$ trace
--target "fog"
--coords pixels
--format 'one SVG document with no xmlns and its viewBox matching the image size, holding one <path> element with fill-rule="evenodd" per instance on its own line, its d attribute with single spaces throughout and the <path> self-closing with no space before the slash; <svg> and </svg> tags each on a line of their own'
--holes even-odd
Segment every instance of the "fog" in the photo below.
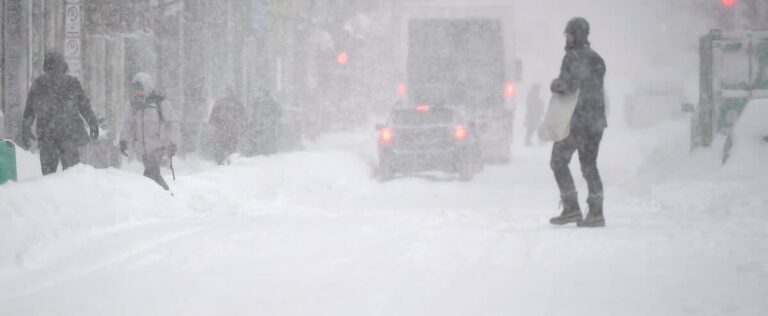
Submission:
<svg viewBox="0 0 768 316">
<path fill-rule="evenodd" d="M 612 106 L 619 105 L 624 93 L 631 93 L 635 86 L 649 83 L 666 84 L 670 82 L 685 82 L 691 98 L 697 97 L 693 88 L 697 88 L 698 64 L 698 37 L 703 35 L 715 24 L 700 11 L 667 1 L 543 1 L 533 2 L 519 1 L 518 6 L 519 43 L 520 57 L 524 60 L 526 69 L 526 82 L 548 82 L 558 73 L 563 53 L 564 41 L 562 34 L 565 23 L 572 17 L 581 16 L 590 21 L 592 27 L 591 36 L 592 47 L 603 55 L 608 67 L 606 83 Z M 544 14 L 531 14 L 527 12 L 541 12 Z"/>
<path fill-rule="evenodd" d="M 3 0 L 0 153 L 0 315 L 768 315 L 768 164 L 768 31 L 768 2 L 761 0 L 147 0 L 56 1 Z M 584 24 L 574 17 L 584 17 L 590 25 L 589 46 L 584 43 Z"/>
<path fill-rule="evenodd" d="M 313 139 L 330 130 L 360 128 L 369 123 L 368 115 L 380 117 L 398 100 L 398 85 L 407 84 L 409 74 L 407 28 L 413 9 L 437 12 L 447 8 L 476 17 L 486 13 L 472 13 L 472 6 L 460 1 L 358 1 L 347 3 L 332 1 L 300 1 L 282 4 L 270 1 L 210 3 L 206 2 L 138 1 L 129 3 L 83 4 L 82 9 L 81 50 L 68 57 L 71 71 L 80 78 L 108 138 L 115 140 L 120 133 L 124 103 L 131 97 L 127 85 L 135 73 L 143 71 L 157 78 L 158 85 L 175 105 L 182 119 L 182 153 L 206 151 L 206 142 L 211 142 L 207 124 L 213 104 L 233 92 L 250 117 L 259 98 L 268 90 L 285 111 L 281 124 L 280 150 L 296 148 L 303 138 Z M 721 26 L 723 13 L 717 1 L 698 0 L 671 3 L 667 1 L 548 1 L 483 1 L 474 3 L 475 8 L 503 7 L 504 63 L 505 80 L 516 81 L 516 96 L 507 105 L 521 118 L 522 109 L 514 109 L 515 104 L 522 104 L 529 86 L 534 83 L 548 84 L 558 73 L 564 50 L 563 30 L 567 21 L 579 15 L 592 23 L 591 43 L 604 56 L 608 69 L 606 83 L 612 115 L 619 115 L 626 96 L 653 86 L 675 86 L 689 103 L 698 100 L 698 39 L 712 28 Z M 6 19 L 7 28 L 28 22 L 37 25 L 30 32 L 5 37 L 7 58 L 26 55 L 33 57 L 29 62 L 20 56 L 19 63 L 6 63 L 5 98 L 7 137 L 18 139 L 20 132 L 17 127 L 26 93 L 33 79 L 42 73 L 42 56 L 49 51 L 64 51 L 62 34 L 43 12 L 52 16 L 63 7 L 20 6 L 31 13 L 31 19 Z M 734 14 L 738 23 L 755 28 L 762 22 L 761 15 L 751 16 L 752 1 L 745 1 Z M 10 75 L 13 68 L 18 68 L 20 76 Z M 9 4 L 7 12 L 19 9 Z M 620 115 L 610 120 L 621 123 Z M 519 60 L 521 67 L 511 64 Z M 410 93 L 404 99 L 414 99 Z M 451 13 L 455 19 L 462 15 Z"/>
</svg>

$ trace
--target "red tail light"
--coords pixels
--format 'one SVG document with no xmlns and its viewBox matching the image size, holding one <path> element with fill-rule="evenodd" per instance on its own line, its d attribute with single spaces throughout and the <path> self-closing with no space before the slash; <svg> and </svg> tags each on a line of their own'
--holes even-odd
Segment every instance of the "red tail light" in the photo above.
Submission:
<svg viewBox="0 0 768 316">
<path fill-rule="evenodd" d="M 505 83 L 504 88 L 504 94 L 507 98 L 511 98 L 515 96 L 517 93 L 517 87 L 515 82 L 513 81 L 509 81 Z"/>
<path fill-rule="evenodd" d="M 467 131 L 466 127 L 462 125 L 459 125 L 454 128 L 454 138 L 459 141 L 464 141 L 467 137 Z"/>
<path fill-rule="evenodd" d="M 416 106 L 416 111 L 421 112 L 428 112 L 430 109 L 429 105 L 425 104 L 420 104 Z"/>
<path fill-rule="evenodd" d="M 390 144 L 392 141 L 394 136 L 391 128 L 387 127 L 380 129 L 380 135 L 379 133 L 380 141 L 383 144 Z"/>
<path fill-rule="evenodd" d="M 399 83 L 397 89 L 398 95 L 401 97 L 405 96 L 407 94 L 408 90 L 408 86 L 404 83 Z"/>
</svg>

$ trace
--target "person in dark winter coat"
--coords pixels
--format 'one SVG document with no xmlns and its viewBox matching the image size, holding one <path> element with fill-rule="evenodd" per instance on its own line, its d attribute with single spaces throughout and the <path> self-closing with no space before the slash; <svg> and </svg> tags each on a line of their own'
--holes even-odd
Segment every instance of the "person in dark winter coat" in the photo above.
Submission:
<svg viewBox="0 0 768 316">
<path fill-rule="evenodd" d="M 282 110 L 279 104 L 272 96 L 269 91 L 265 91 L 263 95 L 257 100 L 254 106 L 251 121 L 251 139 L 256 154 L 267 155 L 277 152 L 279 133 L 280 121 L 282 117 Z"/>
<path fill-rule="evenodd" d="M 160 173 L 160 165 L 165 157 L 172 157 L 176 154 L 179 137 L 179 123 L 172 104 L 166 100 L 162 93 L 157 90 L 151 77 L 144 73 L 137 73 L 131 83 L 132 98 L 127 112 L 124 117 L 124 121 L 120 139 L 120 151 L 127 156 L 127 150 L 130 143 L 136 154 L 141 157 L 145 168 L 144 175 L 153 180 L 166 190 L 170 189 Z"/>
<path fill-rule="evenodd" d="M 89 139 L 83 123 L 83 119 L 89 124 L 90 136 L 94 139 L 98 138 L 99 132 L 98 121 L 84 92 L 78 79 L 67 74 L 68 66 L 63 56 L 58 53 L 49 53 L 45 55 L 44 66 L 44 74 L 34 81 L 30 90 L 23 115 L 22 130 L 22 145 L 25 149 L 30 147 L 30 140 L 36 139 L 31 130 L 33 123 L 37 120 L 37 137 L 40 153 L 41 167 L 43 175 L 51 174 L 57 171 L 60 160 L 63 170 L 80 163 L 79 148 L 87 144 Z"/>
<path fill-rule="evenodd" d="M 238 145 L 238 140 L 246 126 L 246 115 L 244 106 L 237 98 L 234 89 L 230 87 L 225 98 L 218 100 L 214 105 L 210 117 L 209 122 L 215 129 L 214 157 L 218 164 L 223 164 L 229 155 L 237 151 Z"/>
<path fill-rule="evenodd" d="M 531 88 L 527 96 L 526 105 L 526 112 L 525 125 L 527 130 L 526 135 L 525 142 L 528 147 L 532 144 L 532 138 L 542 122 L 543 118 L 545 105 L 540 95 L 541 85 L 537 83 L 531 86 Z"/>
<path fill-rule="evenodd" d="M 567 94 L 579 91 L 579 98 L 570 123 L 570 133 L 567 138 L 554 144 L 550 163 L 560 191 L 563 210 L 561 215 L 551 219 L 551 224 L 560 225 L 576 222 L 579 226 L 600 227 L 605 225 L 603 210 L 603 185 L 596 163 L 603 132 L 607 125 L 605 110 L 604 79 L 606 71 L 606 65 L 600 55 L 591 48 L 588 38 L 590 31 L 589 23 L 584 18 L 574 18 L 568 22 L 565 33 L 567 39 L 566 54 L 562 63 L 560 75 L 551 83 L 551 92 L 559 94 Z M 583 218 L 574 182 L 569 167 L 574 152 L 578 152 L 582 173 L 588 184 L 589 195 L 587 199 L 589 213 Z"/>
</svg>

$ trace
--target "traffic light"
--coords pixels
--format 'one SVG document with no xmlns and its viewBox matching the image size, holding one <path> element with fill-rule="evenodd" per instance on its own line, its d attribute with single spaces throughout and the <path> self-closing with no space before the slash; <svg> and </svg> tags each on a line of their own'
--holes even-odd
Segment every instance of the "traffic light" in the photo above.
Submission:
<svg viewBox="0 0 768 316">
<path fill-rule="evenodd" d="M 504 95 L 509 99 L 510 99 L 516 96 L 517 92 L 517 86 L 515 82 L 513 81 L 509 81 L 504 84 Z"/>
<path fill-rule="evenodd" d="M 404 83 L 399 83 L 397 88 L 398 96 L 403 97 L 407 94 L 408 90 L 408 86 Z"/>
<path fill-rule="evenodd" d="M 347 52 L 343 52 L 338 55 L 336 60 L 338 64 L 342 65 L 346 65 L 349 61 L 349 56 Z"/>
<path fill-rule="evenodd" d="M 720 0 L 719 12 L 718 17 L 718 22 L 721 28 L 727 30 L 731 30 L 735 29 L 738 25 L 737 20 L 738 20 L 736 15 L 737 13 L 736 7 L 740 5 L 737 0 Z"/>
</svg>

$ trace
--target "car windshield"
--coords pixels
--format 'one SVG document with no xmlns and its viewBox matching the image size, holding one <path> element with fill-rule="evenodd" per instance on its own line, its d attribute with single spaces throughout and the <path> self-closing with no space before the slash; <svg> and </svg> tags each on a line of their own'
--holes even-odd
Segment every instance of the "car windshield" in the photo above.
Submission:
<svg viewBox="0 0 768 316">
<path fill-rule="evenodd" d="M 453 111 L 448 109 L 430 109 L 426 111 L 408 110 L 399 110 L 394 112 L 392 120 L 394 126 L 409 126 L 432 125 L 444 125 L 451 124 L 453 120 Z"/>
</svg>

